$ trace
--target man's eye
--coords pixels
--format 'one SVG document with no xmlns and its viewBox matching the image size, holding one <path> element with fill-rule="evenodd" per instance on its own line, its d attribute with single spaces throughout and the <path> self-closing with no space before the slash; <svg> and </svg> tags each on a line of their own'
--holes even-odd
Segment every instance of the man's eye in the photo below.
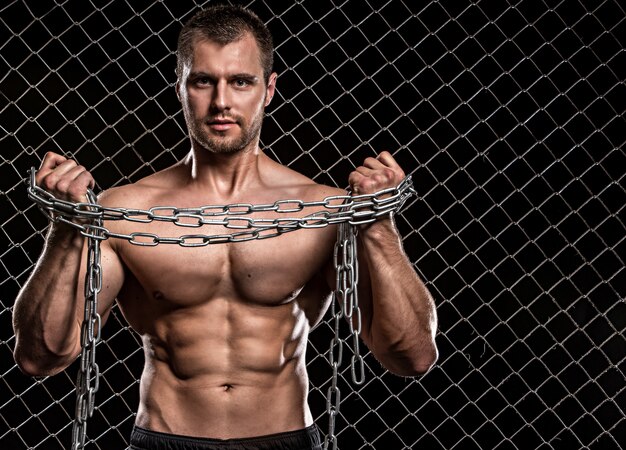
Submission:
<svg viewBox="0 0 626 450">
<path fill-rule="evenodd" d="M 198 85 L 207 85 L 211 84 L 211 80 L 207 77 L 200 77 L 195 80 L 195 83 Z"/>
<path fill-rule="evenodd" d="M 238 79 L 233 83 L 238 87 L 245 87 L 249 85 L 250 84 L 248 80 L 242 79 Z"/>
</svg>

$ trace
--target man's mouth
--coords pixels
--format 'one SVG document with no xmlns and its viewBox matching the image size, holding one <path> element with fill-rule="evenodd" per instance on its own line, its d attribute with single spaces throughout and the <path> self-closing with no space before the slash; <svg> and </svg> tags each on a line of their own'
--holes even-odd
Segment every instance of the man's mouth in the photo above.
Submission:
<svg viewBox="0 0 626 450">
<path fill-rule="evenodd" d="M 226 131 L 233 127 L 238 125 L 236 121 L 232 119 L 215 118 L 208 121 L 208 126 L 212 129 L 216 131 Z"/>
</svg>

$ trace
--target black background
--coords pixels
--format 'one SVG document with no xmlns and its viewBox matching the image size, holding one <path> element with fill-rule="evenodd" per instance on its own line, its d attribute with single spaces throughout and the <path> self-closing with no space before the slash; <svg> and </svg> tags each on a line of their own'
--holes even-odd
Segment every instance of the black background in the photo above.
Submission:
<svg viewBox="0 0 626 450">
<path fill-rule="evenodd" d="M 340 381 L 343 402 L 338 423 L 340 448 L 415 449 L 618 449 L 625 440 L 626 273 L 624 269 L 626 135 L 624 118 L 626 57 L 624 49 L 626 15 L 620 1 L 499 1 L 455 2 L 305 0 L 296 2 L 256 1 L 246 3 L 267 22 L 275 38 L 278 93 L 268 111 L 261 140 L 269 155 L 322 183 L 346 187 L 348 173 L 367 156 L 388 148 L 414 180 L 418 194 L 397 219 L 409 257 L 432 291 L 438 307 L 440 362 L 422 379 L 402 379 L 385 372 L 369 355 L 367 381 L 363 387 L 351 387 L 346 363 Z M 189 150 L 174 90 L 175 44 L 181 22 L 204 3 L 189 1 L 9 1 L 0 6 L 0 322 L 0 448 L 60 449 L 69 447 L 76 364 L 56 377 L 36 381 L 21 374 L 12 361 L 11 307 L 41 249 L 46 221 L 27 198 L 23 180 L 47 151 L 61 151 L 92 170 L 101 189 L 133 181 L 173 163 Z M 97 358 L 103 374 L 95 413 L 88 426 L 89 448 L 124 448 L 131 429 L 142 360 L 138 339 L 117 314 L 107 325 Z M 308 357 L 312 389 L 309 399 L 320 429 L 326 429 L 325 396 L 331 372 L 324 355 L 328 348 L 330 329 L 326 324 L 313 331 Z"/>
</svg>

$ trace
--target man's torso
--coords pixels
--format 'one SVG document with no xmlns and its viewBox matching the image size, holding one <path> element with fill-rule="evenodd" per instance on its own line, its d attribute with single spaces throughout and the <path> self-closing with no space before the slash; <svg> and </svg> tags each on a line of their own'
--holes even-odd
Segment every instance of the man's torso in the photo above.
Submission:
<svg viewBox="0 0 626 450">
<path fill-rule="evenodd" d="M 325 275 L 332 258 L 335 230 L 330 227 L 322 229 L 299 230 L 268 239 L 185 248 L 170 243 L 146 248 L 118 239 L 111 245 L 125 266 L 125 279 L 117 301 L 132 328 L 142 336 L 146 360 L 141 382 L 141 399 L 136 424 L 144 428 L 179 434 L 220 438 L 255 436 L 292 430 L 311 425 L 312 421 L 306 401 L 308 386 L 305 364 L 305 353 L 308 332 L 321 318 L 328 305 L 330 290 Z M 168 188 L 169 178 L 157 175 L 150 182 L 137 184 L 110 198 L 127 204 L 111 205 L 145 209 L 155 205 L 189 207 L 222 203 L 215 195 Z M 245 198 L 229 198 L 228 203 L 268 203 L 285 198 L 319 199 L 338 191 L 295 178 L 292 186 L 287 179 L 276 188 L 267 187 L 250 191 Z M 116 221 L 106 224 L 112 231 L 127 234 L 136 231 L 171 237 L 187 234 L 221 234 L 240 231 L 211 225 L 200 228 L 184 228 L 165 222 L 144 223 Z M 278 217 L 277 213 L 265 213 L 249 216 L 268 218 Z M 312 211 L 286 214 L 300 217 Z"/>
</svg>

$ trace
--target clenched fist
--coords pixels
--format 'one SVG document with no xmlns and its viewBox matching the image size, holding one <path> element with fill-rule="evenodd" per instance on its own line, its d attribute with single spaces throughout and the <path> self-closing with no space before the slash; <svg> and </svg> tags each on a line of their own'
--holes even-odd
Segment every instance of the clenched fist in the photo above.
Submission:
<svg viewBox="0 0 626 450">
<path fill-rule="evenodd" d="M 370 157 L 366 158 L 362 166 L 357 167 L 349 176 L 349 184 L 354 195 L 367 194 L 372 194 L 383 189 L 396 187 L 405 177 L 405 173 L 389 152 L 383 151 L 375 158 Z"/>
<path fill-rule="evenodd" d="M 84 167 L 77 164 L 74 160 L 68 159 L 61 155 L 49 151 L 45 156 L 39 169 L 36 174 L 35 180 L 37 185 L 51 194 L 56 198 L 76 203 L 87 201 L 87 189 L 93 189 L 96 184 L 90 172 Z"/>
</svg>

